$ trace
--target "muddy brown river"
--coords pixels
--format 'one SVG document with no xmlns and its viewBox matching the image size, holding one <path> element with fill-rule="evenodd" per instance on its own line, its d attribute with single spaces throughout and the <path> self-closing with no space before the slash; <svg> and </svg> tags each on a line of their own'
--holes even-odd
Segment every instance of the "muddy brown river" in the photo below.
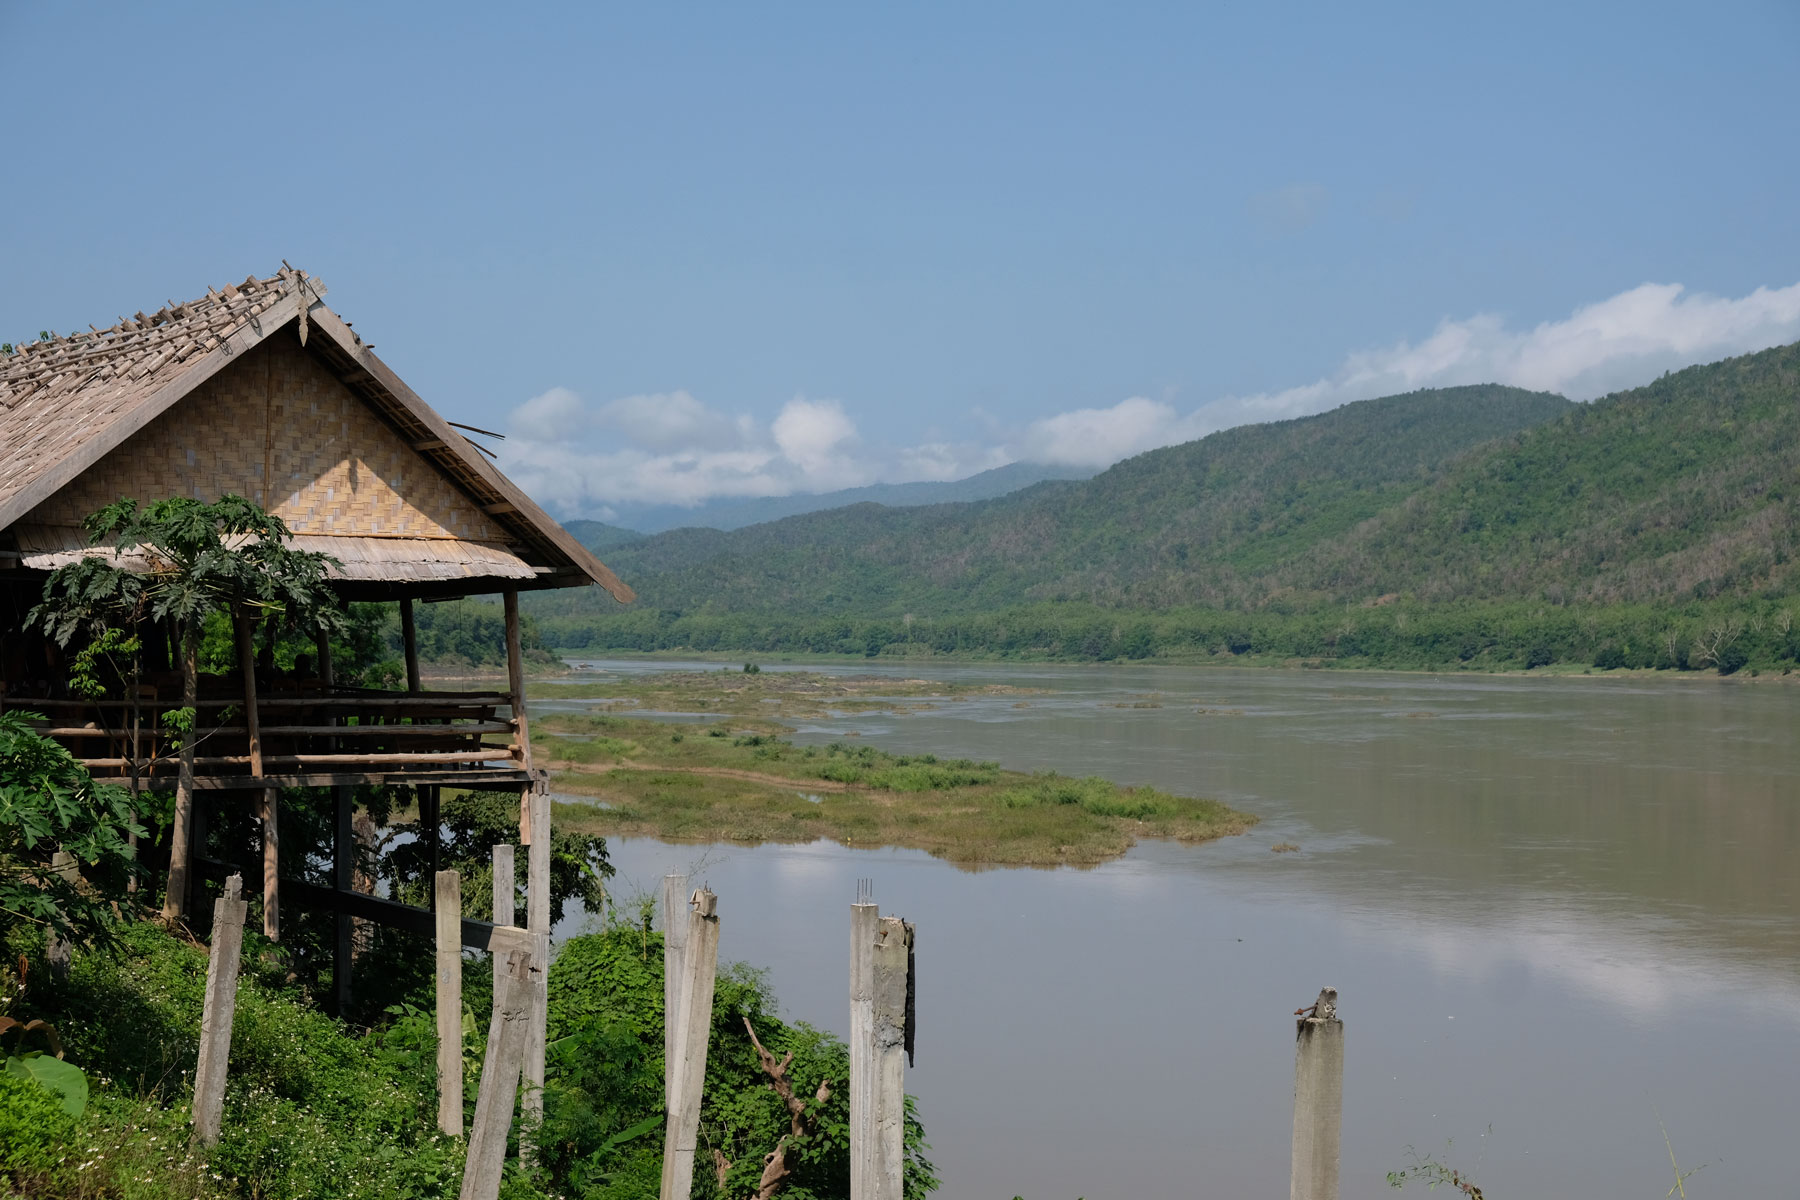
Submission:
<svg viewBox="0 0 1800 1200">
<path fill-rule="evenodd" d="M 915 852 L 812 846 L 697 846 L 614 839 L 617 891 L 653 890 L 664 871 L 698 871 L 720 896 L 723 955 L 767 967 L 788 1016 L 845 1033 L 848 911 L 858 878 L 873 878 L 879 904 L 918 923 L 918 1064 L 908 1075 L 948 1197 L 1053 1200 L 1286 1194 L 1292 1093 L 1293 1010 L 1333 984 L 1346 1027 L 1344 1197 L 1389 1196 L 1385 1173 L 1408 1165 L 1407 1147 L 1470 1171 L 1491 1200 L 1529 1196 L 1662 1197 L 1673 1185 L 1665 1128 L 1693 1196 L 1800 1196 L 1792 1155 L 1800 1111 L 1800 688 L 1770 681 L 1547 679 L 1156 667 L 911 665 L 825 669 L 1049 688 L 1045 696 L 976 698 L 902 716 L 851 716 L 805 724 L 795 740 L 827 742 L 852 731 L 883 749 L 980 758 L 1216 797 L 1263 818 L 1251 834 L 1198 848 L 1146 841 L 1123 859 L 1094 869 L 964 871 Z M 684 665 L 601 660 L 582 679 Z"/>
</svg>

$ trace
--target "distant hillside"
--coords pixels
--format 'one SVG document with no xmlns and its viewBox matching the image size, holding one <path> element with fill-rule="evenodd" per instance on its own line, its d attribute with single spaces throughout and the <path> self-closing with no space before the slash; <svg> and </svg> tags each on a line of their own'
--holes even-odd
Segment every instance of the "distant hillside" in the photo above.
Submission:
<svg viewBox="0 0 1800 1200">
<path fill-rule="evenodd" d="M 879 484 L 830 492 L 759 498 L 718 499 L 690 508 L 672 505 L 617 505 L 617 521 L 651 534 L 677 528 L 708 528 L 728 531 L 794 516 L 862 503 L 874 503 L 892 507 L 909 507 L 995 498 L 1047 480 L 1076 480 L 1089 478 L 1094 473 L 1091 469 L 1020 462 L 993 469 L 956 481 Z M 594 525 L 598 522 L 573 522 L 568 524 Z"/>
<path fill-rule="evenodd" d="M 590 520 L 579 519 L 562 522 L 563 527 L 588 549 L 598 555 L 605 555 L 617 548 L 643 540 L 647 535 L 637 531 Z"/>
<path fill-rule="evenodd" d="M 1341 595 L 1405 593 L 1427 602 L 1518 597 L 1599 604 L 1786 595 L 1796 591 L 1800 531 L 1800 343 L 1669 374 L 1648 386 L 1602 398 L 1466 458 L 1368 524 L 1264 574 L 1267 580 Z"/>
<path fill-rule="evenodd" d="M 1145 453 L 1084 482 L 1043 483 L 990 501 L 899 509 L 863 503 L 730 532 L 696 529 L 673 530 L 614 548 L 607 562 L 639 591 L 640 609 L 862 617 L 971 613 L 1048 600 L 1144 610 L 1175 605 L 1254 606 L 1267 599 L 1273 576 L 1332 551 L 1372 519 L 1431 485 L 1447 465 L 1476 446 L 1567 415 L 1575 406 L 1561 397 L 1495 385 L 1424 391 L 1352 404 L 1317 416 L 1229 430 L 1195 442 Z M 548 617 L 604 612 L 592 598 L 569 592 L 533 597 L 534 610 Z M 1309 580 L 1320 591 L 1363 590 L 1351 580 L 1340 590 Z"/>
</svg>

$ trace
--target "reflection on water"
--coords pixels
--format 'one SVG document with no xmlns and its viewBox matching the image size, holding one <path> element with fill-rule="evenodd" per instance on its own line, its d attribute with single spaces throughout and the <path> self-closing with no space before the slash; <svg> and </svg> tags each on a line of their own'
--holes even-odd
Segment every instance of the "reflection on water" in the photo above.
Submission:
<svg viewBox="0 0 1800 1200">
<path fill-rule="evenodd" d="M 1014 697 L 976 698 L 902 716 L 863 714 L 809 724 L 798 739 L 825 742 L 855 729 L 883 748 L 998 759 L 1011 767 L 1090 773 L 1217 797 L 1265 818 L 1249 836 L 1198 848 L 1144 842 L 1127 858 L 1091 871 L 960 871 L 916 853 L 852 851 L 831 845 L 710 849 L 616 842 L 621 875 L 648 889 L 663 871 L 699 861 L 722 901 L 725 954 L 770 966 L 790 1014 L 843 1032 L 846 915 L 857 876 L 875 876 L 882 906 L 920 922 L 920 1062 L 908 1085 L 919 1095 L 950 1196 L 1098 1197 L 1278 1193 L 1286 1178 L 1292 1011 L 1327 982 L 1341 988 L 1348 1031 L 1344 1195 L 1380 1195 L 1406 1144 L 1473 1164 L 1489 1195 L 1653 1195 L 1670 1184 L 1658 1113 L 1688 1164 L 1719 1159 L 1701 1179 L 1713 1194 L 1794 1194 L 1782 1152 L 1793 1130 L 1790 1084 L 1800 1076 L 1800 756 L 1792 746 L 1800 692 L 1788 686 L 1687 681 L 1545 680 L 1155 668 L 996 667 L 983 665 L 887 672 L 1056 689 L 1020 709 Z"/>
</svg>

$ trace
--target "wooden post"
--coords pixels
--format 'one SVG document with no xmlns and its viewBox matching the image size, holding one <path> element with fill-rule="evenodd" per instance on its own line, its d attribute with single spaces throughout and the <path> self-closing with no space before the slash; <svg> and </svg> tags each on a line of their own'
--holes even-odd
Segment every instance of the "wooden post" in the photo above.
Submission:
<svg viewBox="0 0 1800 1200">
<path fill-rule="evenodd" d="M 530 953 L 514 950 L 508 956 L 504 987 L 496 994 L 485 1059 L 459 1200 L 497 1200 L 514 1106 L 520 1081 L 529 1011 L 533 1005 L 531 976 L 534 965 Z"/>
<path fill-rule="evenodd" d="M 866 1159 L 872 1168 L 872 1195 L 878 1200 L 901 1200 L 904 1165 L 904 1079 L 907 1044 L 908 999 L 913 929 L 897 916 L 879 919 L 872 955 L 872 1041 L 869 1055 L 873 1094 L 873 1144 Z"/>
<path fill-rule="evenodd" d="M 263 933 L 270 941 L 278 941 L 280 908 L 279 893 L 279 792 L 273 788 L 266 788 L 260 792 L 259 811 L 262 829 L 263 869 Z"/>
<path fill-rule="evenodd" d="M 242 877 L 235 873 L 227 879 L 223 896 L 215 904 L 192 1115 L 196 1140 L 205 1147 L 215 1146 L 219 1140 L 245 917 L 248 905 L 242 898 Z"/>
<path fill-rule="evenodd" d="M 514 755 L 522 768 L 530 771 L 532 764 L 525 693 L 525 684 L 517 590 L 508 590 L 503 592 L 505 633 L 509 690 L 511 694 L 512 719 L 515 727 Z M 523 834 L 523 840 L 529 841 L 529 830 Z"/>
<path fill-rule="evenodd" d="M 321 629 L 315 635 L 316 654 L 318 661 L 318 672 L 320 683 L 329 689 L 334 683 L 334 676 L 331 646 L 329 635 Z"/>
<path fill-rule="evenodd" d="M 46 957 L 52 973 L 59 980 L 65 978 L 72 963 L 73 944 L 57 934 L 51 933 L 47 940 Z M 80 880 L 78 862 L 70 852 L 59 849 L 52 854 L 52 872 L 71 886 L 78 886 Z"/>
<path fill-rule="evenodd" d="M 1336 1015 L 1337 989 L 1323 988 L 1316 1005 L 1297 1021 L 1294 1117 L 1291 1168 L 1291 1200 L 1338 1200 L 1339 1180 L 1343 1069 L 1343 1025 Z"/>
<path fill-rule="evenodd" d="M 497 844 L 492 849 L 492 922 L 498 926 L 514 926 L 516 918 L 516 872 L 513 846 L 509 844 Z M 499 996 L 506 974 L 506 959 L 497 951 L 491 955 L 493 961 L 494 995 Z"/>
<path fill-rule="evenodd" d="M 232 609 L 237 655 L 241 674 L 244 700 L 244 721 L 247 734 L 251 776 L 260 778 L 264 775 L 255 662 L 253 628 L 247 614 L 241 606 Z M 271 940 L 279 940 L 279 840 L 276 790 L 262 789 L 258 806 L 262 834 L 263 856 L 263 932 Z"/>
<path fill-rule="evenodd" d="M 412 598 L 402 598 L 399 603 L 407 686 L 408 693 L 418 693 L 421 689 L 416 626 Z"/>
<path fill-rule="evenodd" d="M 681 1021 L 680 1076 L 676 1089 L 677 1106 L 668 1112 L 660 1200 L 688 1200 L 691 1190 L 711 1024 L 719 931 L 715 894 L 703 889 L 692 893 L 680 1008 Z"/>
<path fill-rule="evenodd" d="M 263 768 L 256 686 L 252 626 L 241 608 L 234 608 L 233 616 L 236 638 L 237 656 L 241 672 L 244 701 L 244 717 L 248 740 L 251 776 L 259 778 L 264 774 Z"/>
<path fill-rule="evenodd" d="M 873 1057 L 874 1033 L 874 951 L 879 922 L 879 908 L 874 903 L 862 900 L 852 905 L 851 920 L 849 1051 L 850 1166 L 850 1200 L 871 1200 L 875 1195 L 875 1077 Z"/>
<path fill-rule="evenodd" d="M 542 1119 L 547 1029 L 547 976 L 549 968 L 551 819 L 549 794 L 541 784 L 530 785 L 522 799 L 522 808 L 530 813 L 533 836 L 528 848 L 527 930 L 533 935 L 533 1003 L 529 1019 L 523 1071 L 525 1092 L 520 1106 L 525 1127 L 521 1130 L 521 1157 L 530 1160 L 532 1139 Z"/>
<path fill-rule="evenodd" d="M 463 1098 L 462 1047 L 462 955 L 460 875 L 456 870 L 437 872 L 434 877 L 436 950 L 436 1005 L 438 1092 L 439 1099 L 438 1126 L 447 1136 L 462 1136 Z"/>
<path fill-rule="evenodd" d="M 672 1112 L 677 1108 L 676 1091 L 679 1075 L 679 1051 L 681 1044 L 681 993 L 688 926 L 686 907 L 686 876 L 669 874 L 663 877 L 662 898 L 662 916 L 664 935 L 665 1069 L 665 1092 L 666 1110 Z"/>
<path fill-rule="evenodd" d="M 334 788 L 335 812 L 333 847 L 334 885 L 340 890 L 350 891 L 354 889 L 356 846 L 353 830 L 353 788 L 347 785 L 340 785 Z M 351 986 L 353 965 L 353 920 L 349 914 L 340 910 L 335 915 L 334 981 L 339 1019 L 347 1019 L 352 1000 Z"/>
<path fill-rule="evenodd" d="M 171 831 L 170 861 L 162 917 L 166 924 L 184 919 L 189 906 L 189 891 L 193 878 L 191 868 L 197 839 L 194 818 L 195 793 L 193 767 L 194 725 L 183 734 L 179 759 L 174 815 Z M 196 630 L 183 630 L 179 636 L 183 667 L 182 706 L 192 712 L 197 706 L 197 660 L 199 636 Z"/>
</svg>

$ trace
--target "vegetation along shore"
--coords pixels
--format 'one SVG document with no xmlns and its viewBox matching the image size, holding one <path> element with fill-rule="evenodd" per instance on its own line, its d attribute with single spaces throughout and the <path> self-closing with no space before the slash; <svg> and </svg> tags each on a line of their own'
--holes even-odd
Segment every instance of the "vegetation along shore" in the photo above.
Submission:
<svg viewBox="0 0 1800 1200">
<path fill-rule="evenodd" d="M 964 866 L 1094 865 L 1124 854 L 1139 837 L 1196 843 L 1243 832 L 1257 820 L 1215 801 L 1178 796 L 1150 787 L 1125 787 L 1106 780 L 1004 770 L 998 763 L 888 753 L 867 745 L 796 746 L 782 736 L 792 730 L 768 715 L 811 716 L 831 711 L 903 710 L 968 694 L 968 690 L 919 680 L 845 680 L 808 673 L 677 673 L 601 685 L 545 686 L 538 693 L 548 700 L 601 693 L 617 708 L 724 714 L 724 719 L 700 726 L 608 712 L 549 712 L 534 723 L 539 757 L 554 771 L 558 827 L 587 833 L 701 842 L 804 842 L 825 838 L 860 847 L 889 846 L 917 849 Z"/>
</svg>

